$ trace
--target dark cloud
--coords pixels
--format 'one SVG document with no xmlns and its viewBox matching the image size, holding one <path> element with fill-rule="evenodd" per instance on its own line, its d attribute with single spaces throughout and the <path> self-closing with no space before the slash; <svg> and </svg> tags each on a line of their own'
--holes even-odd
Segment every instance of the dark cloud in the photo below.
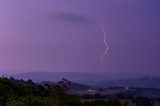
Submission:
<svg viewBox="0 0 160 106">
<path fill-rule="evenodd" d="M 72 22 L 77 23 L 90 23 L 94 21 L 84 16 L 79 15 L 74 13 L 67 13 L 61 12 L 63 13 L 58 13 L 51 16 L 53 19 L 60 21 Z"/>
</svg>

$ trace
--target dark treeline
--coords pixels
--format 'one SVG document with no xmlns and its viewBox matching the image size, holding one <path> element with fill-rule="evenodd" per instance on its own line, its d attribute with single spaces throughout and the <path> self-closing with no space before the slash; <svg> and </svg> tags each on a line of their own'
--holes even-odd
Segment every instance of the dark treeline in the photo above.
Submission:
<svg viewBox="0 0 160 106">
<path fill-rule="evenodd" d="M 130 106 L 130 102 L 128 101 L 122 102 L 118 99 L 109 99 L 109 98 L 105 100 L 101 99 L 99 99 L 100 95 L 97 95 L 95 97 L 97 96 L 97 98 L 89 100 L 82 100 L 82 96 L 80 97 L 79 95 L 67 94 L 66 92 L 69 88 L 70 81 L 64 79 L 61 81 L 56 85 L 50 85 L 46 83 L 42 85 L 34 82 L 31 80 L 25 81 L 21 79 L 21 80 L 14 79 L 13 77 L 10 78 L 2 77 L 0 79 L 0 106 Z M 150 99 L 143 97 L 132 98 L 132 103 L 138 104 L 136 105 L 138 106 L 152 106 L 152 101 L 150 101 Z"/>
</svg>

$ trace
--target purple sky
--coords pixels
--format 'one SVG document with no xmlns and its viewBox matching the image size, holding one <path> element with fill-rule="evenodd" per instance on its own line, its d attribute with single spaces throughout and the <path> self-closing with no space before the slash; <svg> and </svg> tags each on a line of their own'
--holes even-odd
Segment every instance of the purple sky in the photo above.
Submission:
<svg viewBox="0 0 160 106">
<path fill-rule="evenodd" d="M 160 0 L 0 0 L 0 73 L 15 73 L 33 71 L 51 71 L 55 72 L 59 71 L 64 72 L 95 72 L 118 73 L 150 73 L 148 74 L 160 73 L 160 5 Z M 109 51 L 107 56 L 105 57 L 103 66 L 100 62 L 101 55 L 104 51 L 103 36 L 102 34 L 101 23 L 104 24 L 107 35 L 107 40 L 109 44 Z"/>
</svg>

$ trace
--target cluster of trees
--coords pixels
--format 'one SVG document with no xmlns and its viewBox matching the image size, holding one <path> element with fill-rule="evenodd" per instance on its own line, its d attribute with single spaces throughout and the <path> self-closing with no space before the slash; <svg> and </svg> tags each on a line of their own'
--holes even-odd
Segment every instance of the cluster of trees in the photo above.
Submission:
<svg viewBox="0 0 160 106">
<path fill-rule="evenodd" d="M 64 79 L 61 81 L 56 85 L 43 84 L 44 85 L 35 83 L 31 80 L 26 81 L 22 80 L 17 80 L 12 77 L 10 78 L 1 77 L 0 80 L 0 106 L 129 106 L 128 103 L 121 103 L 118 99 L 110 100 L 92 100 L 82 101 L 80 96 L 71 94 L 67 94 L 66 92 L 69 88 L 70 81 L 68 81 Z M 134 102 L 138 104 L 138 106 L 152 106 L 148 99 L 144 99 L 142 104 L 139 100 L 140 99 L 136 99 L 132 102 Z M 96 96 L 99 97 L 99 95 Z M 143 99 L 141 98 L 140 98 L 141 100 Z"/>
<path fill-rule="evenodd" d="M 10 79 L 3 77 L 1 78 L 0 79 L 0 106 L 71 106 L 68 104 L 74 104 L 74 105 L 80 102 L 80 98 L 76 95 L 69 95 L 65 93 L 66 87 L 66 86 L 62 84 L 62 82 L 58 85 L 53 86 L 48 84 L 47 83 L 43 85 L 35 83 L 31 80 L 26 81 L 22 80 L 17 80 L 12 77 Z M 68 84 L 67 82 L 66 84 Z"/>
</svg>

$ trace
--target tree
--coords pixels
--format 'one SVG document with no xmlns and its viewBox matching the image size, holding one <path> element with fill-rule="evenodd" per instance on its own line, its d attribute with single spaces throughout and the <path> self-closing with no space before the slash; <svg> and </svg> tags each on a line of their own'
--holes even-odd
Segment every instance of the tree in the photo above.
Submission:
<svg viewBox="0 0 160 106">
<path fill-rule="evenodd" d="M 149 99 L 150 98 L 144 97 L 136 97 L 138 98 L 134 98 L 132 102 L 137 104 L 137 106 L 153 106 L 153 105 Z"/>
<path fill-rule="evenodd" d="M 108 106 L 123 106 L 123 104 L 117 99 L 113 99 L 115 100 L 108 100 Z"/>
</svg>

